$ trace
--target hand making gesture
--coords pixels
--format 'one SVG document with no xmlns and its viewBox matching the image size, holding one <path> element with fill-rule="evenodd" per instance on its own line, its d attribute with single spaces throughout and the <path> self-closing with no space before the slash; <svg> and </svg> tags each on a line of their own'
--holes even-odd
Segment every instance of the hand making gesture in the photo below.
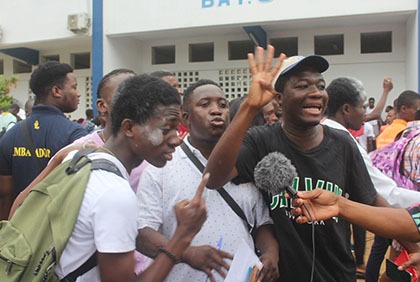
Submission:
<svg viewBox="0 0 420 282">
<path fill-rule="evenodd" d="M 264 49 L 261 47 L 257 47 L 255 52 L 255 56 L 251 53 L 248 54 L 248 61 L 252 76 L 247 102 L 250 106 L 258 109 L 265 105 L 273 99 L 277 94 L 276 90 L 273 88 L 272 83 L 282 64 L 286 56 L 282 53 L 279 58 L 274 67 L 271 67 L 274 55 L 275 48 L 269 44 L 267 48 L 266 56 L 264 56 Z"/>
</svg>

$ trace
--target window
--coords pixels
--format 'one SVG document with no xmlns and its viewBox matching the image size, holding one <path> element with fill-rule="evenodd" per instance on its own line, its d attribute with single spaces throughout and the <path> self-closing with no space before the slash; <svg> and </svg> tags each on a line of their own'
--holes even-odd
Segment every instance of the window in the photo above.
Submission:
<svg viewBox="0 0 420 282">
<path fill-rule="evenodd" d="M 343 34 L 339 34 L 337 35 L 328 35 L 316 36 L 314 37 L 315 45 L 315 54 L 320 55 L 339 55 L 344 54 L 344 36 Z"/>
<path fill-rule="evenodd" d="M 228 44 L 228 59 L 231 60 L 243 60 L 247 59 L 247 54 L 249 53 L 253 53 L 255 48 L 254 43 L 250 40 L 244 40 L 242 41 L 229 41 Z"/>
<path fill-rule="evenodd" d="M 386 32 L 377 32 L 361 33 L 360 37 L 361 47 L 361 52 L 362 54 L 371 53 L 387 53 L 392 52 L 392 34 L 391 30 Z"/>
<path fill-rule="evenodd" d="M 60 60 L 60 56 L 58 55 L 46 55 L 48 56 L 43 56 L 42 58 L 42 62 L 45 63 L 51 61 L 55 61 L 59 62 Z"/>
<path fill-rule="evenodd" d="M 13 73 L 31 73 L 32 71 L 32 65 L 22 62 L 15 60 L 13 60 Z"/>
<path fill-rule="evenodd" d="M 214 61 L 214 43 L 210 42 L 212 43 L 207 43 L 189 44 L 189 62 L 203 62 Z"/>
<path fill-rule="evenodd" d="M 279 57 L 281 53 L 285 53 L 288 57 L 298 55 L 298 38 L 296 37 L 287 37 L 285 38 L 274 38 L 270 40 L 270 44 L 274 46 L 275 48 L 275 58 Z"/>
<path fill-rule="evenodd" d="M 2 60 L 0 60 L 0 75 L 3 75 L 4 73 L 4 61 Z"/>
<path fill-rule="evenodd" d="M 160 46 L 152 47 L 152 64 L 174 64 L 175 62 L 175 47 L 176 46 L 173 45 L 169 46 Z"/>
<path fill-rule="evenodd" d="M 199 71 L 180 71 L 176 73 L 181 91 L 185 91 L 184 90 L 193 83 L 199 80 L 200 76 L 200 75 Z"/>
<path fill-rule="evenodd" d="M 71 66 L 75 69 L 89 69 L 90 67 L 90 53 L 77 53 L 75 54 L 71 54 Z"/>
</svg>

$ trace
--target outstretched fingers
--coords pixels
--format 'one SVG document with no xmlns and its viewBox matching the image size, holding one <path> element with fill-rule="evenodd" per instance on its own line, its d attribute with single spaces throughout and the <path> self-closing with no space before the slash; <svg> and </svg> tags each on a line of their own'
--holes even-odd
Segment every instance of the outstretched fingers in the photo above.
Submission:
<svg viewBox="0 0 420 282">
<path fill-rule="evenodd" d="M 286 58 L 286 55 L 283 53 L 281 53 L 276 63 L 272 69 L 271 68 L 271 73 L 274 78 L 276 74 L 277 74 L 280 69 L 283 62 Z M 274 55 L 274 51 L 273 49 L 273 53 Z"/>
</svg>

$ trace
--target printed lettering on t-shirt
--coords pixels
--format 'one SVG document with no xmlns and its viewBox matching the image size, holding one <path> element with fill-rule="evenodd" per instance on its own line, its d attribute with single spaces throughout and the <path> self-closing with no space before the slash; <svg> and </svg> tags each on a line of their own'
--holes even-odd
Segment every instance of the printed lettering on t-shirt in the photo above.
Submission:
<svg viewBox="0 0 420 282">
<path fill-rule="evenodd" d="M 14 147 L 13 152 L 13 157 L 32 157 L 32 153 L 31 152 L 28 148 L 22 147 Z M 38 148 L 36 149 L 35 150 L 35 157 L 38 158 L 45 158 L 50 159 L 51 157 L 51 150 L 47 148 Z"/>
<path fill-rule="evenodd" d="M 323 189 L 332 192 L 337 195 L 342 196 L 343 191 L 338 185 L 328 181 L 318 179 L 316 182 L 315 187 L 313 185 L 313 179 L 305 176 L 304 181 L 304 191 L 311 191 L 316 188 Z M 272 196 L 272 200 L 270 204 L 270 209 L 273 210 L 277 208 L 286 208 L 286 214 L 291 218 L 295 219 L 288 210 L 294 208 L 292 204 L 292 200 L 285 197 L 285 192 L 280 193 L 280 194 Z M 292 187 L 294 190 L 298 190 L 300 178 L 296 176 L 293 181 Z M 338 222 L 338 218 L 336 217 L 331 218 L 337 222 Z M 316 224 L 322 225 L 325 223 L 317 222 L 313 223 Z"/>
</svg>

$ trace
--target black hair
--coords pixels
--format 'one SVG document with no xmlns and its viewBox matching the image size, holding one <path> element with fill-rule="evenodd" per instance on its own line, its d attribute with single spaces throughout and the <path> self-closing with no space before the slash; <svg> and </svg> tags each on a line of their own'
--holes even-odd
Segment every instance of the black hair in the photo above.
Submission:
<svg viewBox="0 0 420 282">
<path fill-rule="evenodd" d="M 130 119 L 139 124 L 143 124 L 149 120 L 155 113 L 156 107 L 160 105 L 167 106 L 177 104 L 175 105 L 180 105 L 180 97 L 176 89 L 161 79 L 145 74 L 141 75 L 137 75 L 129 78 L 120 84 L 114 96 L 111 105 L 111 129 L 114 136 L 117 134 L 120 129 L 122 121 L 125 119 Z"/>
<path fill-rule="evenodd" d="M 184 92 L 183 97 L 183 101 L 182 106 L 184 109 L 188 109 L 188 107 L 192 94 L 196 88 L 197 88 L 204 85 L 213 85 L 217 87 L 223 91 L 223 89 L 221 89 L 220 85 L 213 81 L 208 79 L 201 79 L 196 82 L 190 85 Z"/>
<path fill-rule="evenodd" d="M 40 65 L 32 72 L 29 83 L 30 88 L 35 95 L 37 101 L 43 101 L 47 96 L 51 88 L 54 86 L 62 87 L 67 78 L 67 74 L 73 72 L 73 68 L 69 65 L 64 63 L 60 63 L 56 61 L 51 61 Z"/>
<path fill-rule="evenodd" d="M 329 117 L 334 117 L 340 108 L 345 104 L 349 104 L 355 107 L 361 99 L 364 99 L 365 91 L 363 86 L 361 82 L 355 78 L 343 77 L 339 77 L 341 78 L 334 79 L 329 85 L 326 90 L 329 96 L 329 98 L 326 112 Z"/>
<path fill-rule="evenodd" d="M 375 98 L 373 97 L 371 97 L 367 100 L 370 101 L 371 101 L 375 102 Z"/>
<path fill-rule="evenodd" d="M 103 76 L 98 85 L 97 92 L 96 94 L 98 99 L 102 98 L 101 93 L 102 90 L 110 78 L 123 73 L 126 73 L 135 75 L 135 73 L 133 70 L 122 68 L 118 68 L 120 69 L 116 69 L 108 73 L 104 76 Z"/>
<path fill-rule="evenodd" d="M 93 118 L 94 116 L 93 110 L 91 109 L 86 109 L 85 112 L 85 114 L 87 118 Z"/>
<path fill-rule="evenodd" d="M 161 70 L 157 71 L 150 73 L 150 76 L 160 78 L 168 76 L 175 76 L 177 75 L 173 72 L 165 70 Z"/>
<path fill-rule="evenodd" d="M 20 106 L 18 104 L 14 103 L 9 106 L 9 111 L 14 111 L 18 112 L 20 110 Z"/>
<path fill-rule="evenodd" d="M 415 92 L 410 90 L 405 90 L 407 91 L 403 91 L 398 97 L 396 103 L 397 112 L 400 112 L 402 106 L 411 106 L 415 103 L 417 99 L 420 99 L 420 95 L 419 94 Z"/>
</svg>

